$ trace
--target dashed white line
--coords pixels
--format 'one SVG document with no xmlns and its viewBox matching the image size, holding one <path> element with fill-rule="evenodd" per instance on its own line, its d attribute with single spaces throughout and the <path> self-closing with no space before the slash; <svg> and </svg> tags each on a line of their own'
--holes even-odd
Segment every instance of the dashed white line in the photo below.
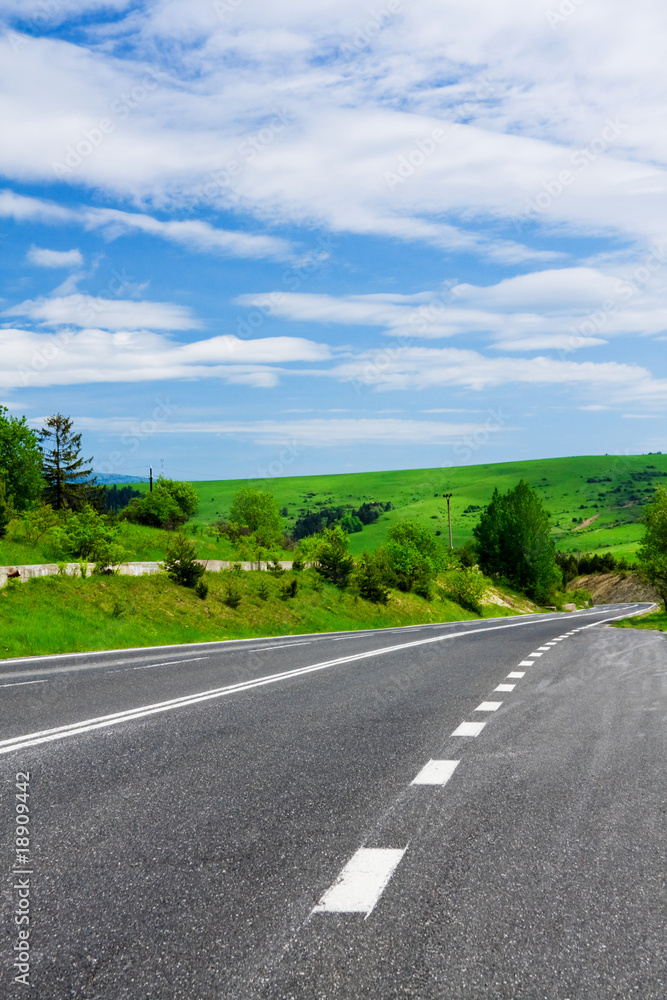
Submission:
<svg viewBox="0 0 667 1000">
<path fill-rule="evenodd" d="M 535 651 L 528 654 L 531 658 L 538 658 L 542 656 L 543 655 L 541 652 Z"/>
<path fill-rule="evenodd" d="M 514 671 L 509 673 L 507 676 L 509 678 L 514 678 L 519 679 L 524 677 L 526 672 L 522 672 Z"/>
<path fill-rule="evenodd" d="M 187 663 L 211 658 L 207 656 L 202 656 L 200 657 L 195 657 L 184 659 L 180 659 L 172 661 L 162 661 L 158 663 L 137 666 L 130 668 L 133 670 L 146 669 L 168 665 L 171 665 L 183 663 Z"/>
<path fill-rule="evenodd" d="M 458 736 L 475 737 L 480 734 L 487 722 L 462 722 L 451 735 L 454 736 Z"/>
<path fill-rule="evenodd" d="M 432 760 L 426 764 L 413 780 L 410 784 L 442 785 L 446 784 L 452 776 L 456 768 L 460 762 L 457 760 Z"/>
<path fill-rule="evenodd" d="M 318 904 L 314 907 L 313 912 L 364 913 L 368 918 L 402 858 L 407 848 L 401 849 L 361 849 L 356 852 L 341 872 L 337 880 L 322 897 Z"/>
<path fill-rule="evenodd" d="M 515 684 L 499 684 L 494 690 L 498 692 L 509 692 L 513 691 L 516 686 Z"/>
<path fill-rule="evenodd" d="M 538 646 L 538 650 L 542 652 L 549 651 L 549 646 L 547 645 L 539 647 Z M 535 654 L 530 654 L 533 655 Z"/>
<path fill-rule="evenodd" d="M 519 663 L 519 666 L 532 666 L 533 664 L 533 660 L 524 660 Z"/>
<path fill-rule="evenodd" d="M 482 711 L 486 712 L 497 711 L 501 706 L 503 702 L 497 702 L 483 701 L 474 711 Z"/>
</svg>

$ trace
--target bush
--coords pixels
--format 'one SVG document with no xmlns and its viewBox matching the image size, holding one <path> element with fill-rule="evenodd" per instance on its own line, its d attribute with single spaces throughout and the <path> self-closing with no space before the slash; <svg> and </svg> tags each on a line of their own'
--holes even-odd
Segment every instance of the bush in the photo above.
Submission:
<svg viewBox="0 0 667 1000">
<path fill-rule="evenodd" d="M 161 565 L 166 571 L 170 578 L 180 585 L 194 589 L 204 574 L 204 567 L 197 560 L 197 554 L 195 544 L 179 533 L 169 542 L 165 561 Z"/>
<path fill-rule="evenodd" d="M 199 598 L 203 600 L 207 597 L 209 588 L 207 583 L 201 578 L 197 583 L 194 589 L 196 594 Z"/>
<path fill-rule="evenodd" d="M 82 510 L 77 513 L 67 514 L 63 525 L 53 529 L 53 534 L 57 549 L 66 554 L 82 560 L 96 562 L 96 572 L 107 572 L 111 566 L 121 562 L 125 555 L 125 551 L 117 541 L 117 530 L 109 525 L 106 516 L 100 514 L 89 504 L 84 504 Z M 48 519 L 45 504 L 43 518 Z"/>
<path fill-rule="evenodd" d="M 197 493 L 190 484 L 159 477 L 152 492 L 145 494 L 141 499 L 135 498 L 131 500 L 120 516 L 132 522 L 155 527 L 167 528 L 172 530 L 186 522 L 198 509 L 199 501 Z"/>
<path fill-rule="evenodd" d="M 6 493 L 6 485 L 4 480 L 0 478 L 0 538 L 4 538 L 6 536 L 8 527 L 11 519 L 11 512 Z"/>
<path fill-rule="evenodd" d="M 386 604 L 389 598 L 389 593 L 384 584 L 384 578 L 382 562 L 375 558 L 375 554 L 370 554 L 364 550 L 355 568 L 354 582 L 360 597 L 371 602 Z"/>
<path fill-rule="evenodd" d="M 284 600 L 296 597 L 298 586 L 298 578 L 291 578 L 293 579 L 283 581 L 281 585 L 281 598 Z"/>
<path fill-rule="evenodd" d="M 265 602 L 269 596 L 269 589 L 266 582 L 263 578 L 260 582 L 257 593 L 258 597 Z"/>
<path fill-rule="evenodd" d="M 400 590 L 410 592 L 417 581 L 422 593 L 430 591 L 430 584 L 443 562 L 443 555 L 441 547 L 426 527 L 412 521 L 402 521 L 392 526 L 388 533 L 388 542 L 385 549 L 390 569 Z"/>
<path fill-rule="evenodd" d="M 314 559 L 317 572 L 325 579 L 343 589 L 347 586 L 349 579 L 354 567 L 354 559 L 346 553 L 349 542 L 348 535 L 339 525 L 325 530 L 321 535 L 317 536 L 314 551 Z"/>
<path fill-rule="evenodd" d="M 241 595 L 236 580 L 232 579 L 227 584 L 225 588 L 225 596 L 223 599 L 224 604 L 234 610 L 238 608 L 241 602 Z"/>
<path fill-rule="evenodd" d="M 234 524 L 247 528 L 249 533 L 254 533 L 261 544 L 268 546 L 279 540 L 282 534 L 281 529 L 281 521 L 277 502 L 271 494 L 251 487 L 246 487 L 237 492 L 232 500 L 229 520 Z"/>
<path fill-rule="evenodd" d="M 468 567 L 464 567 L 449 574 L 445 586 L 445 594 L 462 607 L 477 614 L 482 614 L 483 609 L 481 604 L 486 588 L 486 583 L 483 576 L 478 570 Z"/>
</svg>

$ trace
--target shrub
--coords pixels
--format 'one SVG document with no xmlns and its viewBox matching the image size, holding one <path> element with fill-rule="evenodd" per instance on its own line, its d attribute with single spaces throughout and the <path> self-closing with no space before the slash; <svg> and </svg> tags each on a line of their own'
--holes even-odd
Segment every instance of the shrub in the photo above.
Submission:
<svg viewBox="0 0 667 1000">
<path fill-rule="evenodd" d="M 464 567 L 449 574 L 445 586 L 445 593 L 460 606 L 477 614 L 482 614 L 482 607 L 481 602 L 486 589 L 486 585 L 483 575 L 476 569 Z"/>
<path fill-rule="evenodd" d="M 314 559 L 317 572 L 325 579 L 344 590 L 347 585 L 355 563 L 353 558 L 346 553 L 349 542 L 348 535 L 339 525 L 325 530 L 321 535 L 317 536 L 314 551 Z"/>
<path fill-rule="evenodd" d="M 120 516 L 132 522 L 150 526 L 167 528 L 172 530 L 187 521 L 198 509 L 199 501 L 197 493 L 190 484 L 159 477 L 153 490 L 142 497 L 132 499 Z"/>
<path fill-rule="evenodd" d="M 258 597 L 265 602 L 269 596 L 269 589 L 266 582 L 263 578 L 260 582 L 257 593 Z"/>
<path fill-rule="evenodd" d="M 191 588 L 196 587 L 204 572 L 204 567 L 197 560 L 195 544 L 179 533 L 168 544 L 165 561 L 161 565 L 166 571 L 170 578 L 180 585 Z"/>
<path fill-rule="evenodd" d="M 375 553 L 370 554 L 364 550 L 357 564 L 355 572 L 354 581 L 360 597 L 371 602 L 386 604 L 389 598 L 389 593 L 384 584 L 384 578 L 382 562 L 375 558 Z"/>
<path fill-rule="evenodd" d="M 117 541 L 117 529 L 109 525 L 106 516 L 100 514 L 89 504 L 85 504 L 80 512 L 67 515 L 64 524 L 52 530 L 57 549 L 66 554 L 82 560 L 96 562 L 96 572 L 107 572 L 111 566 L 122 561 L 126 552 Z M 45 510 L 43 517 L 48 520 L 48 515 Z"/>
<path fill-rule="evenodd" d="M 195 593 L 200 599 L 205 600 L 208 594 L 209 587 L 207 583 L 201 578 L 197 583 L 195 587 Z"/>
<path fill-rule="evenodd" d="M 227 584 L 225 588 L 225 596 L 223 599 L 224 604 L 234 610 L 238 608 L 241 602 L 241 595 L 236 581 L 232 579 Z"/>
<path fill-rule="evenodd" d="M 254 533 L 261 544 L 269 546 L 281 537 L 281 521 L 277 502 L 270 493 L 250 487 L 246 487 L 237 492 L 233 497 L 230 512 L 230 522 L 240 525 L 248 529 L 249 533 Z"/>
<path fill-rule="evenodd" d="M 397 585 L 402 591 L 409 592 L 418 580 L 422 591 L 429 586 L 429 582 L 433 580 L 443 561 L 442 549 L 427 528 L 415 522 L 403 521 L 394 525 L 389 529 L 386 553 L 390 568 L 396 580 Z"/>
<path fill-rule="evenodd" d="M 296 597 L 298 586 L 298 582 L 297 578 L 291 578 L 293 579 L 283 581 L 281 585 L 281 598 L 284 600 Z"/>
</svg>

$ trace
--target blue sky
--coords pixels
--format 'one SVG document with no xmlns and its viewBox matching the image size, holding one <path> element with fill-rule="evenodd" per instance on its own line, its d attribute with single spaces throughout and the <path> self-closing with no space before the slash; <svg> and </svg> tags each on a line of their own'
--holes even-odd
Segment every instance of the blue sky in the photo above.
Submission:
<svg viewBox="0 0 667 1000">
<path fill-rule="evenodd" d="M 145 476 L 150 465 L 174 478 L 217 479 L 473 464 L 552 456 L 664 450 L 667 260 L 665 111 L 667 8 L 653 0 L 512 0 L 498 5 L 485 0 L 387 0 L 368 7 L 349 0 L 152 0 L 0 0 L 3 145 L 0 149 L 1 402 L 36 426 L 54 411 L 71 415 L 98 472 Z"/>
</svg>

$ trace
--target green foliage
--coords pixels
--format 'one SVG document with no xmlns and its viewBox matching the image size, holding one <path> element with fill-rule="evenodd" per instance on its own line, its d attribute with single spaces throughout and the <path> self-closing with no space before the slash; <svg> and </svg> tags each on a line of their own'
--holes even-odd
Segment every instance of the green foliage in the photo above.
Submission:
<svg viewBox="0 0 667 1000">
<path fill-rule="evenodd" d="M 197 562 L 197 553 L 195 544 L 179 533 L 171 539 L 168 546 L 165 560 L 162 566 L 166 571 L 169 577 L 179 585 L 194 589 L 204 573 L 204 566 Z"/>
<path fill-rule="evenodd" d="M 446 595 L 462 607 L 477 614 L 482 614 L 482 606 L 481 602 L 486 589 L 486 582 L 483 575 L 479 570 L 469 567 L 463 567 L 448 573 L 444 589 Z"/>
<path fill-rule="evenodd" d="M 172 530 L 183 524 L 197 511 L 199 503 L 198 495 L 190 484 L 159 477 L 152 491 L 130 501 L 121 516 L 125 519 L 135 523 Z"/>
<path fill-rule="evenodd" d="M 244 527 L 254 534 L 262 545 L 270 545 L 281 536 L 281 523 L 278 505 L 272 494 L 250 487 L 245 487 L 237 492 L 232 500 L 229 518 L 230 522 Z"/>
<path fill-rule="evenodd" d="M 444 561 L 441 548 L 427 528 L 413 521 L 400 521 L 389 529 L 386 549 L 389 565 L 400 590 L 407 592 L 411 591 L 416 583 L 422 596 L 430 595 L 430 584 Z"/>
<path fill-rule="evenodd" d="M 58 516 L 51 506 L 52 505 L 42 502 L 39 505 L 26 512 L 21 520 L 21 526 L 24 532 L 26 540 L 31 544 L 36 542 L 59 523 Z"/>
<path fill-rule="evenodd" d="M 46 485 L 44 489 L 44 499 L 57 511 L 67 509 L 79 511 L 87 504 L 103 511 L 105 502 L 105 488 L 97 484 L 91 468 L 85 468 L 86 460 L 80 457 L 81 445 L 81 434 L 72 434 L 72 420 L 59 413 L 46 419 L 39 436 L 44 454 L 43 458 L 42 475 Z M 93 462 L 91 457 L 87 462 Z"/>
<path fill-rule="evenodd" d="M 38 502 L 45 484 L 42 475 L 42 456 L 37 435 L 27 425 L 25 417 L 18 418 L 9 416 L 7 408 L 0 405 L 0 478 L 5 481 L 6 500 L 15 510 L 21 512 L 29 509 Z"/>
<path fill-rule="evenodd" d="M 225 595 L 223 599 L 224 604 L 234 610 L 238 608 L 242 600 L 239 587 L 237 583 L 233 578 L 226 584 L 225 591 Z"/>
<path fill-rule="evenodd" d="M 490 502 L 473 531 L 477 544 L 480 568 L 487 574 L 500 576 L 536 600 L 544 603 L 561 583 L 561 574 L 555 563 L 555 546 L 550 534 L 549 515 L 544 509 L 539 494 L 522 479 L 514 488 L 502 495 L 495 489 Z"/>
<path fill-rule="evenodd" d="M 267 568 L 269 573 L 276 577 L 282 576 L 286 572 L 284 568 L 281 564 L 279 557 L 274 555 L 269 561 Z"/>
<path fill-rule="evenodd" d="M 11 509 L 7 499 L 5 480 L 0 478 L 0 539 L 6 536 L 11 517 Z"/>
<path fill-rule="evenodd" d="M 117 541 L 118 531 L 108 523 L 107 518 L 99 514 L 91 504 L 85 504 L 79 512 L 67 515 L 63 524 L 52 529 L 54 540 L 60 551 L 67 555 L 75 557 L 85 563 L 89 561 L 96 562 L 96 572 L 104 572 L 124 559 L 125 551 Z"/>
<path fill-rule="evenodd" d="M 645 578 L 657 591 L 667 608 L 667 490 L 665 486 L 659 485 L 655 491 L 653 501 L 647 508 L 642 519 L 644 524 L 645 530 L 638 553 L 638 559 L 640 571 Z"/>
<path fill-rule="evenodd" d="M 205 600 L 208 594 L 209 588 L 207 583 L 201 578 L 197 583 L 194 589 L 196 594 L 200 599 Z"/>
<path fill-rule="evenodd" d="M 269 596 L 269 589 L 265 579 L 261 579 L 258 588 L 257 592 L 257 596 L 263 601 L 267 600 Z"/>
<path fill-rule="evenodd" d="M 341 588 L 346 588 L 354 566 L 354 559 L 347 554 L 348 542 L 348 534 L 339 526 L 327 529 L 315 538 L 313 558 L 317 572 L 326 580 Z"/>
<path fill-rule="evenodd" d="M 281 586 L 281 598 L 285 600 L 296 597 L 298 589 L 298 578 L 293 578 L 290 580 L 283 580 Z"/>
<path fill-rule="evenodd" d="M 357 563 L 354 576 L 354 582 L 360 597 L 373 603 L 387 604 L 389 598 L 389 592 L 384 583 L 386 568 L 382 558 L 378 558 L 376 554 L 364 551 Z"/>
</svg>

